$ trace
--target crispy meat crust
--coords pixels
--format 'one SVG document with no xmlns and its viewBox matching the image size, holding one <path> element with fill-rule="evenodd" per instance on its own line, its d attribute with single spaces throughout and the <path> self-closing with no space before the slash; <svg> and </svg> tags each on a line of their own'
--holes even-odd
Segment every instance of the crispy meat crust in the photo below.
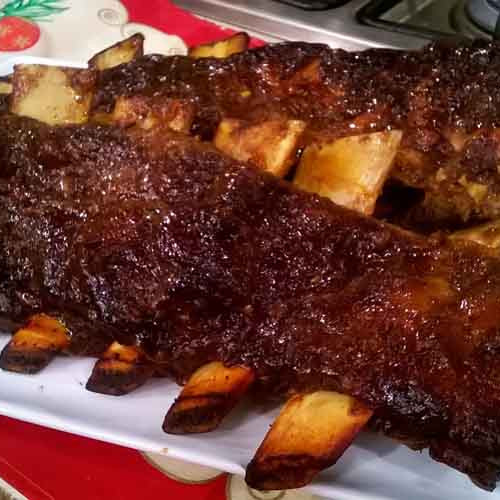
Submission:
<svg viewBox="0 0 500 500">
<path fill-rule="evenodd" d="M 9 95 L 7 94 L 0 94 L 0 116 L 6 113 L 7 113 L 9 105 Z"/>
<path fill-rule="evenodd" d="M 37 311 L 63 318 L 72 335 L 73 352 L 101 353 L 111 340 L 140 345 L 151 359 L 164 364 L 177 380 L 185 380 L 195 369 L 211 361 L 244 365 L 255 370 L 257 395 L 282 397 L 290 391 L 329 389 L 352 395 L 375 410 L 375 419 L 384 431 L 434 449 L 434 455 L 469 474 L 484 487 L 494 488 L 498 467 L 491 464 L 500 457 L 500 376 L 498 359 L 500 346 L 500 261 L 475 244 L 447 243 L 415 236 L 337 206 L 325 199 L 298 191 L 285 182 L 234 161 L 188 137 L 160 131 L 161 142 L 153 133 L 125 132 L 101 126 L 49 127 L 27 119 L 7 116 L 0 127 L 0 312 L 16 322 Z M 450 460 L 449 450 L 460 450 L 460 460 Z"/>
<path fill-rule="evenodd" d="M 304 120 L 308 123 L 305 143 L 327 138 L 395 128 L 404 130 L 404 139 L 393 174 L 396 179 L 426 191 L 426 200 L 417 215 L 426 222 L 441 221 L 455 217 L 461 220 L 500 218 L 500 175 L 497 167 L 500 161 L 500 138 L 496 130 L 500 122 L 500 88 L 497 83 L 500 72 L 500 43 L 477 41 L 465 45 L 433 44 L 420 51 L 407 52 L 375 49 L 358 52 L 334 50 L 322 45 L 295 43 L 268 46 L 238 54 L 226 59 L 207 59 L 195 60 L 185 57 L 146 56 L 101 74 L 93 106 L 97 110 L 111 110 L 117 97 L 124 95 L 166 96 L 191 100 L 197 109 L 192 132 L 206 139 L 212 138 L 217 125 L 223 117 L 240 118 L 254 122 L 275 118 Z M 475 184 L 487 186 L 485 190 Z"/>
</svg>

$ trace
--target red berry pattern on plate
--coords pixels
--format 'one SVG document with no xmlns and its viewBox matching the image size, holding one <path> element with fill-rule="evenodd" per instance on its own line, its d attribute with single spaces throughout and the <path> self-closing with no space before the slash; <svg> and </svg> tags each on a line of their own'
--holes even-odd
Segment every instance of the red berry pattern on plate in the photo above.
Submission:
<svg viewBox="0 0 500 500">
<path fill-rule="evenodd" d="M 30 21 L 17 17 L 8 16 L 6 17 L 0 18 L 0 51 L 21 51 L 29 48 L 36 44 L 40 37 L 40 29 L 36 24 Z"/>
</svg>

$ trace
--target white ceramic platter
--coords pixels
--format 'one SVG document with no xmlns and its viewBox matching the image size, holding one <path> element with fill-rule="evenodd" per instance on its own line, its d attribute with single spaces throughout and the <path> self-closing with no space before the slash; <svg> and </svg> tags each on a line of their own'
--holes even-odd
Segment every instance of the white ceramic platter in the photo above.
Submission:
<svg viewBox="0 0 500 500">
<path fill-rule="evenodd" d="M 141 450 L 167 454 L 172 457 L 242 475 L 277 412 L 278 408 L 262 409 L 249 406 L 241 407 L 215 432 L 192 436 L 174 436 L 163 433 L 161 427 L 165 413 L 179 392 L 179 386 L 163 379 L 154 379 L 131 394 L 119 397 L 101 395 L 86 391 L 84 387 L 95 361 L 91 359 L 61 357 L 54 360 L 41 374 L 28 376 L 0 371 L 0 414 L 89 437 Z M 384 437 L 365 433 L 357 439 L 335 466 L 319 475 L 309 489 L 313 493 L 337 500 L 491 500 L 500 499 L 500 493 L 487 493 L 474 486 L 467 477 L 430 459 L 427 454 L 414 452 Z M 0 75 L 10 73 L 14 63 L 50 63 L 60 65 L 75 65 L 68 62 L 20 56 L 0 63 Z M 0 350 L 9 341 L 8 335 L 0 335 Z"/>
</svg>

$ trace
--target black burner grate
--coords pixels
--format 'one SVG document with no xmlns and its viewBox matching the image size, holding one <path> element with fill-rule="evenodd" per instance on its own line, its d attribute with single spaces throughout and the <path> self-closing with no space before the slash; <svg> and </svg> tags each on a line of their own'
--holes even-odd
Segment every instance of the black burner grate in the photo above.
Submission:
<svg viewBox="0 0 500 500">
<path fill-rule="evenodd" d="M 500 26 L 498 22 L 500 14 L 500 0 L 469 0 L 466 4 L 466 11 L 471 20 L 480 28 L 488 32 L 497 34 L 496 31 Z"/>
<path fill-rule="evenodd" d="M 362 23 L 393 31 L 427 37 L 432 39 L 447 37 L 493 38 L 500 40 L 500 0 L 407 0 L 409 4 L 420 8 L 415 10 L 415 14 L 401 16 L 401 12 L 405 13 L 404 9 L 398 7 L 406 0 L 372 0 L 361 8 L 358 14 L 358 18 Z M 398 12 L 397 18 L 386 14 L 393 10 Z"/>
<path fill-rule="evenodd" d="M 333 8 L 338 7 L 348 2 L 350 0 L 273 0 L 280 3 L 291 5 L 300 8 L 304 10 L 325 10 Z"/>
</svg>

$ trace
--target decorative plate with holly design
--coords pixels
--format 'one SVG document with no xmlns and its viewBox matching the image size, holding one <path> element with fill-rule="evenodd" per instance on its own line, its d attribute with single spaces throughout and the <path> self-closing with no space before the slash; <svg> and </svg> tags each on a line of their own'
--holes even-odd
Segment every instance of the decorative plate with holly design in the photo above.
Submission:
<svg viewBox="0 0 500 500">
<path fill-rule="evenodd" d="M 161 31 L 144 24 L 129 22 L 129 15 L 125 6 L 118 0 L 0 0 L 0 60 L 15 55 L 30 55 L 64 59 L 84 63 L 95 53 L 137 32 L 142 32 L 146 37 L 145 51 L 168 54 L 184 54 L 188 51 L 185 43 L 177 36 L 165 34 Z"/>
</svg>

